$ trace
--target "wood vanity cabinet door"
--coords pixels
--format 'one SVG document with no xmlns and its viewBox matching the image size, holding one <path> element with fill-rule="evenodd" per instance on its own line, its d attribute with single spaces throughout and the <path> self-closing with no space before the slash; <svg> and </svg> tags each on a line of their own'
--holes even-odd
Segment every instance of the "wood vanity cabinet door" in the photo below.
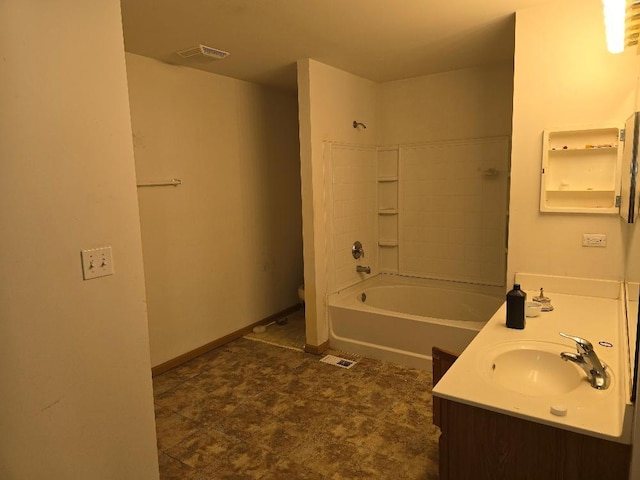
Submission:
<svg viewBox="0 0 640 480">
<path fill-rule="evenodd" d="M 576 433 L 443 399 L 441 403 L 440 470 L 440 480 L 628 480 L 630 462 L 631 446 Z"/>
<path fill-rule="evenodd" d="M 439 347 L 432 347 L 432 372 L 433 385 L 435 386 L 457 359 L 459 355 L 437 348 Z M 439 438 L 439 476 L 441 480 L 449 478 L 448 473 L 448 445 L 442 432 Z M 442 408 L 444 400 L 437 397 L 432 397 L 433 411 L 433 423 L 437 426 L 444 432 L 442 417 Z"/>
<path fill-rule="evenodd" d="M 568 431 L 444 399 L 433 397 L 433 421 L 441 430 L 439 441 L 439 480 L 628 480 L 631 452 L 631 446 Z M 433 385 L 437 383 L 457 359 L 457 355 L 434 347 L 432 351 L 433 365 Z"/>
<path fill-rule="evenodd" d="M 433 385 L 435 386 L 453 364 L 459 356 L 456 354 L 442 350 L 437 347 L 432 347 L 432 375 Z M 441 427 L 440 423 L 441 399 L 436 397 L 432 397 L 433 409 L 433 422 L 436 426 Z"/>
</svg>

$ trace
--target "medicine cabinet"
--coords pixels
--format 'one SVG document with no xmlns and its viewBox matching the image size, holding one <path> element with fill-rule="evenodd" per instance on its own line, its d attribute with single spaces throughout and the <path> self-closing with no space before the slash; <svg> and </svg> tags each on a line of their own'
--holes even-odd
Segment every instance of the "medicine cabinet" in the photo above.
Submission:
<svg viewBox="0 0 640 480">
<path fill-rule="evenodd" d="M 593 128 L 566 130 L 544 130 L 540 206 L 540 212 L 589 213 L 618 214 L 620 207 L 620 170 L 622 154 L 622 129 L 619 125 Z"/>
<path fill-rule="evenodd" d="M 625 124 L 625 139 L 622 157 L 621 182 L 621 197 L 620 214 L 627 223 L 634 223 L 638 217 L 639 204 L 640 198 L 640 190 L 637 185 L 638 161 L 638 141 L 640 125 L 640 112 L 637 112 L 628 118 Z"/>
</svg>

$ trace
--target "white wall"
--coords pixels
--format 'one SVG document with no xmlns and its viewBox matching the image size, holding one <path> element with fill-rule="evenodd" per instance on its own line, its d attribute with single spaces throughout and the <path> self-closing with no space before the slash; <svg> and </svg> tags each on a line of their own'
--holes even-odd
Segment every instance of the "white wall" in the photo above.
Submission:
<svg viewBox="0 0 640 480">
<path fill-rule="evenodd" d="M 379 144 L 406 144 L 456 139 L 476 138 L 509 135 L 511 131 L 511 117 L 513 78 L 513 71 L 510 64 L 489 67 L 465 69 L 381 84 Z"/>
<path fill-rule="evenodd" d="M 302 283 L 301 211 L 296 97 L 246 82 L 192 69 L 167 65 L 141 56 L 126 54 L 137 177 L 140 182 L 176 178 L 184 181 L 180 187 L 139 188 L 139 196 L 149 315 L 152 365 L 158 365 L 296 304 L 298 285 Z"/>
<path fill-rule="evenodd" d="M 378 127 L 377 85 L 373 82 L 309 59 L 298 61 L 298 91 L 300 134 L 304 253 L 307 336 L 307 344 L 319 346 L 328 340 L 328 326 L 324 301 L 328 286 L 328 260 L 327 245 L 329 240 L 326 232 L 327 206 L 325 199 L 325 180 L 331 177 L 326 174 L 326 163 L 330 157 L 323 150 L 325 141 L 361 145 L 375 146 Z M 366 129 L 353 127 L 353 120 L 366 124 Z"/>
<path fill-rule="evenodd" d="M 525 272 L 620 280 L 624 274 L 624 235 L 626 228 L 617 215 L 543 214 L 539 213 L 539 203 L 542 133 L 545 128 L 551 128 L 606 124 L 613 122 L 622 123 L 635 109 L 637 80 L 640 64 L 640 59 L 632 50 L 616 56 L 606 52 L 601 2 L 597 0 L 581 1 L 576 0 L 522 10 L 517 13 L 515 64 L 508 268 L 508 282 L 512 282 L 514 272 Z M 602 233 L 607 235 L 607 248 L 583 248 L 581 244 L 582 233 Z"/>
<path fill-rule="evenodd" d="M 0 402 L 0 479 L 155 479 L 158 472 L 141 245 L 120 11 L 118 2 L 6 0 L 0 4 L 0 106 L 0 157 L 3 163 L 0 178 L 0 339 L 0 377 L 3 387 Z M 112 245 L 115 275 L 83 282 L 80 259 L 81 249 Z"/>
<path fill-rule="evenodd" d="M 508 171 L 509 158 L 508 141 L 511 131 L 513 67 L 509 64 L 459 70 L 381 84 L 380 104 L 380 143 L 400 145 L 400 184 L 399 199 L 400 273 L 422 276 L 500 285 L 504 284 Z M 484 175 L 491 168 L 496 175 Z"/>
</svg>

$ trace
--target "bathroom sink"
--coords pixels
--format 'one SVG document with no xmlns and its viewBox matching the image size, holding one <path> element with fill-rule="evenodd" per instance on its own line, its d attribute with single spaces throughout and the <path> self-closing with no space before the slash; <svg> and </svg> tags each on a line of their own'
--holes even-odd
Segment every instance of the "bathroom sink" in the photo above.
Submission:
<svg viewBox="0 0 640 480">
<path fill-rule="evenodd" d="M 588 382 L 586 376 L 582 370 L 572 363 L 561 359 L 560 352 L 572 350 L 567 345 L 550 342 L 540 342 L 529 341 L 521 343 L 509 342 L 496 345 L 484 351 L 481 363 L 482 374 L 493 384 L 502 388 L 529 396 L 557 396 L 566 394 Z"/>
</svg>

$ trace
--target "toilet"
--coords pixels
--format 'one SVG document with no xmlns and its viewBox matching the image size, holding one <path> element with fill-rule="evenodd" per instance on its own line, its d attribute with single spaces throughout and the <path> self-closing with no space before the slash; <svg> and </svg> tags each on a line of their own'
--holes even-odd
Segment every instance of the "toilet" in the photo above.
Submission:
<svg viewBox="0 0 640 480">
<path fill-rule="evenodd" d="M 304 284 L 303 284 L 298 287 L 298 296 L 302 304 L 304 304 Z"/>
</svg>

